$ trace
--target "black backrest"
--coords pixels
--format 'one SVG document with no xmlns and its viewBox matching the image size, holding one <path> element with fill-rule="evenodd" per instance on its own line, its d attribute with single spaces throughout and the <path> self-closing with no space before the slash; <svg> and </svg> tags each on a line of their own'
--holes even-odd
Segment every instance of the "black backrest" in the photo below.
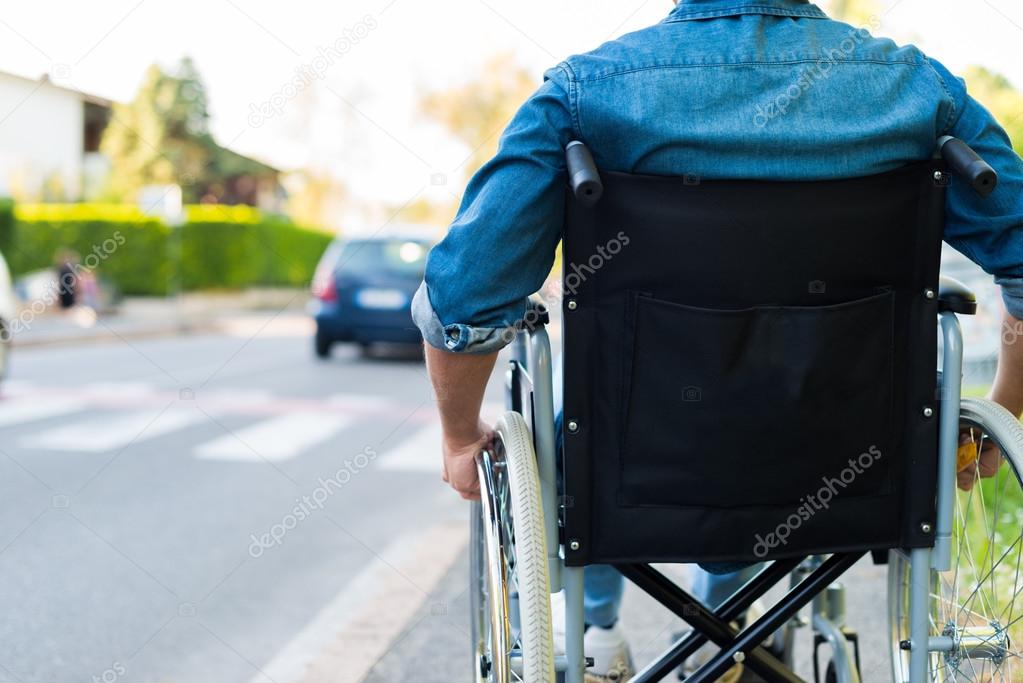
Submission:
<svg viewBox="0 0 1023 683">
<path fill-rule="evenodd" d="M 928 161 L 876 176 L 824 182 L 711 181 L 602 172 L 604 194 L 593 207 L 584 206 L 568 191 L 564 249 L 565 538 L 568 564 L 623 561 L 719 561 L 750 560 L 842 550 L 930 545 L 933 541 L 920 525 L 933 522 L 938 409 L 935 389 L 937 290 L 945 179 L 943 161 Z"/>
</svg>

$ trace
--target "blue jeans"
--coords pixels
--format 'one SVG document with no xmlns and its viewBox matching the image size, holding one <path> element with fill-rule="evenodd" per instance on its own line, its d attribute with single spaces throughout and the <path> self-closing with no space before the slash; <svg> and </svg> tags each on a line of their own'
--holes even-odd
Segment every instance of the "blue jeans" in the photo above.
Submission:
<svg viewBox="0 0 1023 683">
<path fill-rule="evenodd" d="M 586 624 L 609 628 L 617 621 L 624 589 L 624 576 L 610 565 L 589 565 L 584 568 L 584 619 Z M 757 573 L 762 565 L 758 563 L 746 566 L 734 563 L 717 563 L 693 567 L 694 579 L 692 594 L 710 609 L 714 609 Z M 562 363 L 559 355 L 553 362 L 553 402 L 555 413 L 555 434 L 561 434 L 563 396 L 562 391 Z M 559 439 L 558 444 L 558 462 L 561 462 L 561 443 Z"/>
</svg>

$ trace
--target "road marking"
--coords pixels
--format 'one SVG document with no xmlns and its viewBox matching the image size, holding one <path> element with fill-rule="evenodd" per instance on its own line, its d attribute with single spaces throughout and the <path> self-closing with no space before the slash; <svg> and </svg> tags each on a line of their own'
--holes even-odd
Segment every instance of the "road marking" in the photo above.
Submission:
<svg viewBox="0 0 1023 683">
<path fill-rule="evenodd" d="M 441 473 L 441 442 L 442 436 L 441 425 L 431 410 L 423 409 L 429 414 L 430 424 L 421 428 L 389 450 L 385 450 L 378 462 L 381 469 L 391 471 L 420 472 L 435 474 Z M 502 404 L 489 402 L 482 405 L 481 414 L 492 423 L 504 410 Z"/>
<path fill-rule="evenodd" d="M 279 395 L 260 389 L 229 388 L 216 390 L 188 387 L 161 388 L 144 383 L 114 382 L 91 383 L 77 386 L 41 385 L 22 381 L 16 382 L 5 381 L 0 387 L 0 407 L 13 400 L 33 400 L 43 404 L 70 399 L 81 401 L 88 408 L 140 410 L 149 406 L 158 411 L 172 401 L 182 408 L 200 407 L 204 412 L 217 415 L 272 416 L 302 412 L 356 418 L 390 417 L 416 409 L 415 402 L 380 395 L 370 396 L 347 393 L 337 393 L 323 397 L 310 397 L 290 395 Z M 428 411 L 421 402 L 408 422 L 422 426 L 435 419 L 432 408 Z"/>
<path fill-rule="evenodd" d="M 363 679 L 379 659 L 388 652 L 392 642 L 405 628 L 462 552 L 466 542 L 466 529 L 463 523 L 444 523 L 416 537 L 399 539 L 371 561 L 269 662 L 249 683 L 357 683 Z"/>
<path fill-rule="evenodd" d="M 113 382 L 109 380 L 104 382 L 93 382 L 82 385 L 79 389 L 82 393 L 95 397 L 112 397 L 117 398 L 146 396 L 152 394 L 156 389 L 151 383 L 128 381 Z"/>
<path fill-rule="evenodd" d="M 0 426 L 9 426 L 54 417 L 81 410 L 83 406 L 82 401 L 68 398 L 64 399 L 56 398 L 44 400 L 37 398 L 24 397 L 15 399 L 7 399 L 0 401 Z"/>
<path fill-rule="evenodd" d="M 352 420 L 343 415 L 307 412 L 295 412 L 259 422 L 253 425 L 236 430 L 198 446 L 195 451 L 196 458 L 203 459 L 238 461 L 277 461 L 291 459 L 307 449 L 330 438 L 351 424 Z"/>
<path fill-rule="evenodd" d="M 114 417 L 106 416 L 94 417 L 44 431 L 24 438 L 20 444 L 26 447 L 56 450 L 98 452 L 119 449 L 132 443 L 158 437 L 207 419 L 202 413 L 192 410 L 169 409 L 164 411 L 154 410 L 136 411 Z"/>
<path fill-rule="evenodd" d="M 351 411 L 359 413 L 384 411 L 392 408 L 395 404 L 394 400 L 384 396 L 365 395 L 346 393 L 336 393 L 327 397 L 325 401 L 329 406 L 338 408 L 347 411 Z"/>
<path fill-rule="evenodd" d="M 0 394 L 8 396 L 13 396 L 29 392 L 36 388 L 36 382 L 31 380 L 5 379 L 0 386 Z"/>
<path fill-rule="evenodd" d="M 441 454 L 441 426 L 439 420 L 418 430 L 401 442 L 394 448 L 383 453 L 378 462 L 381 469 L 395 471 L 440 473 L 442 465 Z"/>
</svg>

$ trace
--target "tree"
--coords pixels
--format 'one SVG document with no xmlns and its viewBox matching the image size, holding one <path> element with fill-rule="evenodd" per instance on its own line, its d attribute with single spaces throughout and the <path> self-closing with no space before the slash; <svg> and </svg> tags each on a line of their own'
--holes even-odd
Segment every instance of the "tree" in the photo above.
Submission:
<svg viewBox="0 0 1023 683">
<path fill-rule="evenodd" d="M 285 184 L 288 191 L 288 215 L 299 224 L 326 227 L 339 227 L 339 220 L 345 207 L 349 200 L 349 195 L 344 184 L 334 178 L 325 170 L 308 168 L 290 173 L 286 178 Z"/>
<path fill-rule="evenodd" d="M 206 186 L 211 163 L 217 156 L 218 149 L 209 131 L 209 114 L 205 88 L 191 59 L 185 57 L 171 75 L 155 64 L 148 68 L 139 91 L 130 103 L 113 105 L 111 117 L 101 143 L 101 150 L 111 161 L 108 193 L 111 199 L 133 202 L 142 186 L 157 184 L 180 184 L 186 202 L 198 201 L 199 188 Z"/>
<path fill-rule="evenodd" d="M 965 76 L 970 94 L 991 111 L 1006 130 L 1017 152 L 1023 154 L 1023 95 L 1002 75 L 979 66 L 973 66 L 966 71 Z"/>
<path fill-rule="evenodd" d="M 448 90 L 428 93 L 420 98 L 419 107 L 424 115 L 442 126 L 468 149 L 468 154 L 458 169 L 468 177 L 495 155 L 501 133 L 520 106 L 538 86 L 538 81 L 529 71 L 517 65 L 511 54 L 497 54 L 485 62 L 478 76 L 465 84 Z M 457 202 L 439 203 L 425 199 L 419 199 L 404 207 L 397 216 L 398 220 L 445 225 L 451 221 L 457 209 Z"/>
<path fill-rule="evenodd" d="M 485 63 L 479 77 L 461 86 L 445 91 L 426 94 L 420 101 L 420 107 L 424 114 L 442 125 L 466 145 L 470 152 L 463 166 L 470 175 L 495 154 L 500 134 L 520 106 L 538 86 L 537 78 L 525 69 L 515 64 L 513 57 L 507 53 L 492 57 Z"/>
<path fill-rule="evenodd" d="M 986 107 L 1005 128 L 1009 135 L 1017 152 L 1023 152 L 1023 96 L 1003 75 L 980 66 L 972 66 L 967 68 L 965 75 L 969 93 Z M 856 25 L 862 25 L 870 22 L 870 18 L 881 14 L 878 0 L 832 0 L 823 4 L 832 16 Z"/>
<path fill-rule="evenodd" d="M 831 16 L 856 26 L 863 26 L 870 25 L 872 17 L 881 16 L 880 4 L 875 0 L 831 0 L 822 4 Z"/>
</svg>

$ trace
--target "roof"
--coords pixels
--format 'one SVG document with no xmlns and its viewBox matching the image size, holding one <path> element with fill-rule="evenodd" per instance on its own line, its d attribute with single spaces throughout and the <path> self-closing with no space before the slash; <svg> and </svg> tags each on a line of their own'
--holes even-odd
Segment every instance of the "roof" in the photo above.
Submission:
<svg viewBox="0 0 1023 683">
<path fill-rule="evenodd" d="M 280 170 L 267 164 L 217 144 L 219 151 L 217 163 L 221 165 L 221 170 L 227 175 L 273 175 L 280 174 Z M 0 78 L 5 77 L 19 80 L 40 86 L 45 85 L 77 96 L 85 102 L 106 108 L 112 107 L 114 100 L 61 85 L 53 81 L 47 72 L 35 79 L 6 71 L 0 70 Z"/>
<path fill-rule="evenodd" d="M 0 71 L 0 77 L 7 77 L 39 85 L 46 85 L 50 87 L 76 95 L 84 101 L 103 107 L 109 107 L 113 104 L 112 100 L 76 89 L 61 85 L 53 81 L 47 72 L 35 79 L 10 72 L 4 71 Z"/>
<path fill-rule="evenodd" d="M 218 149 L 216 163 L 221 173 L 228 176 L 253 175 L 276 175 L 280 173 L 278 169 L 262 162 L 246 156 L 225 147 L 217 145 Z"/>
</svg>

